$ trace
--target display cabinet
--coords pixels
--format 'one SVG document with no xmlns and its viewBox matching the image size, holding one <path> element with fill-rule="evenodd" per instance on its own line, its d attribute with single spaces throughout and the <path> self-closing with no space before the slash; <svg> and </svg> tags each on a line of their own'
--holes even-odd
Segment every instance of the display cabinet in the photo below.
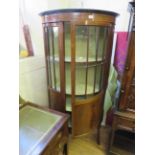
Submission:
<svg viewBox="0 0 155 155">
<path fill-rule="evenodd" d="M 45 11 L 41 13 L 44 37 L 45 53 L 47 73 L 47 80 L 49 99 L 49 103 L 50 107 L 63 112 L 68 110 L 71 114 L 72 118 L 72 131 L 74 136 L 76 136 L 87 133 L 97 126 L 101 120 L 103 105 L 104 95 L 106 90 L 109 71 L 109 66 L 111 58 L 113 35 L 114 27 L 115 23 L 115 19 L 118 14 L 112 12 L 99 10 L 81 9 L 64 9 L 60 10 Z"/>
</svg>

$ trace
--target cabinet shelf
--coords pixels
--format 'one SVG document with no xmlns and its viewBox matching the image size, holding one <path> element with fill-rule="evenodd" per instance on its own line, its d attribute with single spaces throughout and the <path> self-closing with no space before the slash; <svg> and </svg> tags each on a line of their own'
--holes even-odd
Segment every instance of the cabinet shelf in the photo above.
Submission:
<svg viewBox="0 0 155 155">
<path fill-rule="evenodd" d="M 82 93 L 82 91 L 84 84 L 78 84 L 78 86 L 76 86 L 75 95 L 77 96 L 92 95 L 99 92 L 100 91 L 98 87 L 98 89 L 96 88 L 94 92 L 93 87 L 92 85 L 87 85 L 87 93 L 85 94 L 84 90 Z M 69 84 L 67 85 L 66 86 L 66 95 L 71 95 L 72 93 L 71 92 L 71 88 Z M 52 88 L 49 89 L 59 92 L 60 92 L 60 87 L 56 87 L 56 90 Z"/>
<path fill-rule="evenodd" d="M 86 63 L 90 64 L 101 63 L 105 61 L 105 59 L 99 58 L 96 60 L 96 58 L 90 57 L 92 58 L 88 58 L 88 63 L 86 59 L 87 58 L 81 57 L 77 57 L 75 61 L 75 62 L 81 64 L 79 63 L 83 64 L 87 64 Z M 54 59 L 54 62 L 59 62 L 59 58 L 60 57 L 56 56 L 54 58 L 51 56 L 47 59 L 51 62 L 53 62 Z M 71 63 L 71 57 L 65 57 L 65 63 Z"/>
<path fill-rule="evenodd" d="M 82 92 L 84 85 L 85 84 L 78 84 L 75 89 L 75 95 L 80 96 L 85 95 L 85 92 L 83 90 Z M 100 89 L 95 89 L 95 92 L 93 90 L 93 86 L 91 85 L 87 85 L 87 94 L 86 92 L 87 95 L 91 95 L 100 91 L 98 90 Z M 69 86 L 68 84 L 66 87 L 66 93 L 67 95 L 71 95 L 72 93 L 71 92 L 71 88 L 67 86 Z"/>
</svg>

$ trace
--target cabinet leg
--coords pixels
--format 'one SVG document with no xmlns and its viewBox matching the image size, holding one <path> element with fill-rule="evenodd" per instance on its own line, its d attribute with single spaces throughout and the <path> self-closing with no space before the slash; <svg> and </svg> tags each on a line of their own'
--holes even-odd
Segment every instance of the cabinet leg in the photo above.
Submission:
<svg viewBox="0 0 155 155">
<path fill-rule="evenodd" d="M 97 144 L 100 145 L 100 126 L 97 130 Z"/>
<path fill-rule="evenodd" d="M 64 149 L 63 153 L 64 155 L 68 155 L 68 144 L 66 144 L 64 145 Z"/>
<path fill-rule="evenodd" d="M 109 151 L 110 150 L 113 144 L 115 132 L 115 130 L 112 130 L 111 135 L 109 147 Z"/>
</svg>

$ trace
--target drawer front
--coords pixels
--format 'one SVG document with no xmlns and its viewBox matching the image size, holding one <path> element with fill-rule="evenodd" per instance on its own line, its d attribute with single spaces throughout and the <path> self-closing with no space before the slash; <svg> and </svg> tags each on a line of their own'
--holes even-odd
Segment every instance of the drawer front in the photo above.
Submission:
<svg viewBox="0 0 155 155">
<path fill-rule="evenodd" d="M 64 128 L 62 128 L 51 141 L 46 148 L 42 154 L 43 155 L 59 155 L 61 151 L 62 152 L 63 151 L 63 147 L 66 142 L 67 144 L 67 135 L 65 135 Z"/>
<path fill-rule="evenodd" d="M 117 127 L 118 129 L 119 127 L 122 128 L 126 129 L 125 128 L 127 129 L 130 128 L 128 129 L 134 131 L 135 127 L 135 123 L 134 120 L 124 118 L 118 117 L 116 117 Z"/>
</svg>

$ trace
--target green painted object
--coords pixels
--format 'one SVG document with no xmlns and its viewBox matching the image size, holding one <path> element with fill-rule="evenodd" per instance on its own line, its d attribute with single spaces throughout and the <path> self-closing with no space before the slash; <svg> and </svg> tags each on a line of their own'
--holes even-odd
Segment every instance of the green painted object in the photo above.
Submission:
<svg viewBox="0 0 155 155">
<path fill-rule="evenodd" d="M 110 66 L 110 71 L 109 75 L 108 84 L 105 96 L 104 105 L 104 112 L 106 113 L 110 108 L 111 106 L 112 108 L 113 103 L 113 99 L 116 92 L 117 86 L 117 73 L 113 65 Z"/>
</svg>

